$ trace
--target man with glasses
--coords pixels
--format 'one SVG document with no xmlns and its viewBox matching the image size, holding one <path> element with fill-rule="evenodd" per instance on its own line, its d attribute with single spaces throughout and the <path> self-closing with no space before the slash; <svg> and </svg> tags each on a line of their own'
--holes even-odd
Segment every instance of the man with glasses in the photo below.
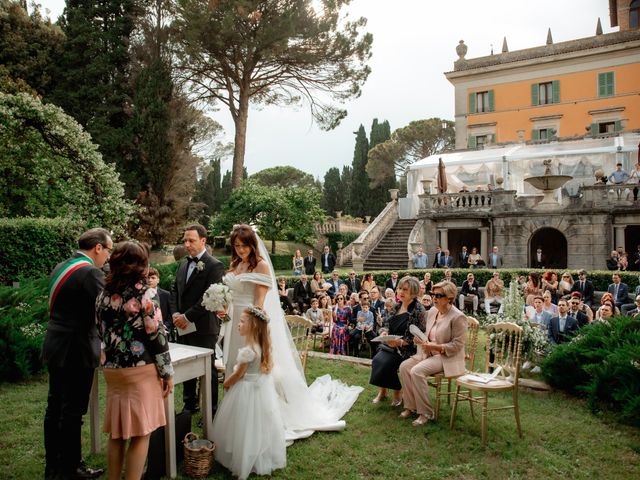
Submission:
<svg viewBox="0 0 640 480">
<path fill-rule="evenodd" d="M 327 292 L 331 299 L 334 299 L 341 285 L 345 283 L 339 278 L 339 272 L 334 270 L 331 274 L 331 278 L 327 281 L 331 286 Z M 348 292 L 348 287 L 347 290 Z"/>
<path fill-rule="evenodd" d="M 48 323 L 42 353 L 44 362 L 49 368 L 49 388 L 46 412 L 44 417 L 45 479 L 64 478 L 98 478 L 105 470 L 91 468 L 84 463 L 81 452 L 81 434 L 82 418 L 87 412 L 90 393 L 93 381 L 95 368 L 99 366 L 101 350 L 95 319 L 95 303 L 98 295 L 104 287 L 104 275 L 101 269 L 108 260 L 113 244 L 110 233 L 103 228 L 94 228 L 83 233 L 78 240 L 79 249 L 74 256 L 57 265 L 50 276 L 49 293 L 50 318 Z"/>
<path fill-rule="evenodd" d="M 353 293 L 357 293 L 360 292 L 361 288 L 361 283 L 360 279 L 357 278 L 356 273 L 353 269 L 349 272 L 347 281 L 345 282 L 349 290 L 349 294 Z"/>
<path fill-rule="evenodd" d="M 465 300 L 468 299 L 472 300 L 473 310 L 473 314 L 477 313 L 478 309 L 479 297 L 479 286 L 472 273 L 467 274 L 467 280 L 463 283 L 460 295 L 459 296 L 459 310 L 464 312 Z"/>
<path fill-rule="evenodd" d="M 495 304 L 499 304 L 498 314 L 502 313 L 504 309 L 503 299 L 504 283 L 500 278 L 499 272 L 493 272 L 492 278 L 487 283 L 485 287 L 485 299 L 484 301 L 486 314 L 489 315 L 491 312 L 490 308 L 492 303 Z"/>
<path fill-rule="evenodd" d="M 589 323 L 588 317 L 581 309 L 581 300 L 579 292 L 575 292 L 571 294 L 569 301 L 569 315 L 573 316 L 577 320 L 579 327 L 583 327 L 585 325 Z"/>
<path fill-rule="evenodd" d="M 303 263 L 304 268 L 305 272 L 308 276 L 313 276 L 315 272 L 316 268 L 316 259 L 313 254 L 313 250 L 309 248 L 307 256 L 304 258 Z"/>
<path fill-rule="evenodd" d="M 579 292 L 582 297 L 582 302 L 590 308 L 592 307 L 593 303 L 594 291 L 594 287 L 592 282 L 587 279 L 587 274 L 586 270 L 582 269 L 579 272 L 579 277 L 577 281 L 573 285 L 570 292 Z"/>
</svg>

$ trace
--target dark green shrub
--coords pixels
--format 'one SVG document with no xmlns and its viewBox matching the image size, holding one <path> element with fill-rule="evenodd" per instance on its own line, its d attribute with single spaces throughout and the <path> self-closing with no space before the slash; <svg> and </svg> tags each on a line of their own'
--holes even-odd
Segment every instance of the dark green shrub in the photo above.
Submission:
<svg viewBox="0 0 640 480">
<path fill-rule="evenodd" d="M 553 350 L 542 364 L 543 375 L 550 385 L 578 396 L 586 397 L 593 412 L 605 409 L 619 413 L 621 421 L 640 427 L 640 318 L 630 318 L 618 315 L 608 323 L 597 322 L 583 328 L 578 336 L 569 343 L 560 345 Z"/>
<path fill-rule="evenodd" d="M 326 233 L 325 235 L 328 239 L 330 248 L 333 253 L 337 252 L 338 248 L 337 244 L 338 240 L 343 242 L 343 248 L 351 243 L 358 238 L 359 234 L 352 232 L 334 232 L 330 233 Z"/>
<path fill-rule="evenodd" d="M 35 278 L 48 275 L 55 265 L 71 255 L 77 247 L 77 239 L 83 229 L 83 225 L 78 221 L 62 218 L 47 219 L 43 218 L 0 218 L 0 250 L 2 257 L 0 264 L 0 284 L 5 285 L 11 282 L 26 278 Z"/>
</svg>

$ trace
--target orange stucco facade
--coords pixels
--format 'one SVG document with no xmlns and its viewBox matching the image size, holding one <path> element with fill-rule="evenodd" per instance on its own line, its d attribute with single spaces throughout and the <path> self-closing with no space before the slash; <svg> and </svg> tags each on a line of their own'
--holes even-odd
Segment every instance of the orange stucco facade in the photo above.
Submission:
<svg viewBox="0 0 640 480">
<path fill-rule="evenodd" d="M 614 120 L 621 123 L 623 131 L 640 130 L 640 62 L 588 70 L 549 75 L 544 77 L 533 77 L 516 81 L 508 81 L 508 77 L 501 82 L 481 84 L 465 90 L 466 98 L 472 93 L 493 90 L 493 111 L 484 113 L 470 113 L 467 107 L 467 127 L 471 133 L 475 126 L 495 124 L 491 130 L 495 136 L 494 141 L 500 143 L 522 140 L 532 140 L 533 129 L 550 126 L 556 130 L 559 137 L 569 137 L 582 136 L 589 133 L 588 127 L 601 121 Z M 559 81 L 559 102 L 543 105 L 532 105 L 532 84 L 547 82 Z M 598 73 L 614 72 L 614 93 L 609 96 L 599 96 L 598 85 Z"/>
</svg>

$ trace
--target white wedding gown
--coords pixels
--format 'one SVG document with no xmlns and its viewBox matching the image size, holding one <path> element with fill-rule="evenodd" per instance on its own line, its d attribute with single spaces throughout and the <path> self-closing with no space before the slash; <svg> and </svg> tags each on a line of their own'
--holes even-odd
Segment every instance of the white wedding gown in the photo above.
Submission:
<svg viewBox="0 0 640 480">
<path fill-rule="evenodd" d="M 244 344 L 244 338 L 239 335 L 237 327 L 241 313 L 254 299 L 255 285 L 265 285 L 270 287 L 265 297 L 264 308 L 270 318 L 269 324 L 272 343 L 273 365 L 272 375 L 279 401 L 279 405 L 285 429 L 285 436 L 288 441 L 309 437 L 314 431 L 337 431 L 345 428 L 345 422 L 341 419 L 356 401 L 363 388 L 356 386 L 348 386 L 338 380 L 332 380 L 328 374 L 317 378 L 311 386 L 307 386 L 299 355 L 293 342 L 279 302 L 274 271 L 264 244 L 259 239 L 260 255 L 268 263 L 270 275 L 255 273 L 228 273 L 223 280 L 232 290 L 233 300 L 229 312 L 232 320 L 224 324 L 223 357 L 227 373 L 231 374 L 239 350 Z"/>
</svg>

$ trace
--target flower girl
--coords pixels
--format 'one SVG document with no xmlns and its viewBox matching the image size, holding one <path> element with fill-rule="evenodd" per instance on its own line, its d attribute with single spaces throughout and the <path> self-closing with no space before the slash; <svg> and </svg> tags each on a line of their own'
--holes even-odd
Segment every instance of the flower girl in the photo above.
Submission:
<svg viewBox="0 0 640 480">
<path fill-rule="evenodd" d="M 272 368 L 271 345 L 268 327 L 269 318 L 263 310 L 251 305 L 242 313 L 238 326 L 239 334 L 245 338 L 246 346 L 239 349 L 233 373 L 227 377 L 223 385 L 227 391 L 215 417 L 213 428 L 213 440 L 216 444 L 215 459 L 241 479 L 245 479 L 251 472 L 261 475 L 270 474 L 273 470 L 286 467 L 286 450 L 284 426 L 279 409 L 273 379 L 270 373 Z"/>
</svg>

